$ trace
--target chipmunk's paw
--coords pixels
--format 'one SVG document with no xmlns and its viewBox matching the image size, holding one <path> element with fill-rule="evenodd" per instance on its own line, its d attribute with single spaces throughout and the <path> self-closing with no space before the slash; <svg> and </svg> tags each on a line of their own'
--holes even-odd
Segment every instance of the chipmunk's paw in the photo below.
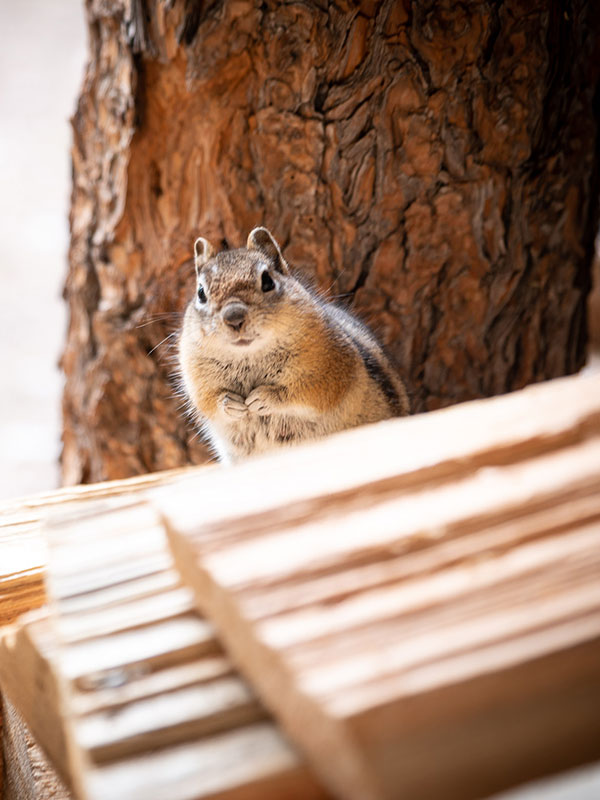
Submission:
<svg viewBox="0 0 600 800">
<path fill-rule="evenodd" d="M 236 419 L 240 419 L 247 415 L 248 411 L 248 408 L 242 396 L 229 392 L 224 392 L 220 397 L 218 403 L 219 406 L 227 416 Z"/>
<path fill-rule="evenodd" d="M 271 414 L 281 407 L 278 390 L 274 387 L 264 385 L 259 386 L 252 390 L 246 399 L 246 406 L 251 413 L 261 416 L 266 416 Z"/>
</svg>

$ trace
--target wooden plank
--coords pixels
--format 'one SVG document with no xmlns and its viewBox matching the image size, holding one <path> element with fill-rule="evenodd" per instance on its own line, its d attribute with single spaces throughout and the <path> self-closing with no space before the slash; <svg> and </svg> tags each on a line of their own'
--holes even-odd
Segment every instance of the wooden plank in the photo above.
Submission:
<svg viewBox="0 0 600 800">
<path fill-rule="evenodd" d="M 37 495 L 0 502 L 0 627 L 14 622 L 20 615 L 43 605 L 45 598 L 43 577 L 46 561 L 46 550 L 41 534 L 41 527 L 45 519 L 55 513 L 81 513 L 84 507 L 88 513 L 122 505 L 124 495 L 130 498 L 141 492 L 174 482 L 193 473 L 211 470 L 205 467 L 172 470 L 140 477 L 85 486 L 70 487 Z"/>
<path fill-rule="evenodd" d="M 69 771 L 78 797 L 92 800 L 139 797 L 178 800 L 186 798 L 321 797 L 326 796 L 274 726 L 248 686 L 236 674 L 208 622 L 197 614 L 191 591 L 180 583 L 168 550 L 162 521 L 147 504 L 138 502 L 93 515 L 58 517 L 46 526 L 49 555 L 47 579 L 53 630 L 57 638 L 57 656 L 53 663 L 56 685 L 60 687 L 57 715 L 63 722 L 69 746 Z"/>
<path fill-rule="evenodd" d="M 582 441 L 597 427 L 599 418 L 600 375 L 595 374 L 561 379 L 533 386 L 505 396 L 462 404 L 433 413 L 384 422 L 334 435 L 324 440 L 295 448 L 290 452 L 250 459 L 231 470 L 215 469 L 201 474 L 191 473 L 163 491 L 158 487 L 151 495 L 182 530 L 202 530 L 206 550 L 211 535 L 221 545 L 224 537 L 231 540 L 244 533 L 254 517 L 263 529 L 269 525 L 276 530 L 322 514 L 335 515 L 338 502 L 368 509 L 374 501 L 391 497 L 420 485 L 468 475 L 484 466 L 498 466 Z"/>
<path fill-rule="evenodd" d="M 93 797 L 129 800 L 133 797 L 204 797 L 243 800 L 250 798 L 287 798 L 300 800 L 325 797 L 313 782 L 308 782 L 295 754 L 271 723 L 241 724 L 237 720 L 224 728 L 223 733 L 198 737 L 178 746 L 142 750 L 137 756 L 104 763 L 99 769 L 91 768 L 90 779 Z M 59 714 L 58 689 L 54 672 L 47 662 L 56 652 L 56 642 L 46 613 L 41 611 L 31 614 L 22 624 L 5 631 L 0 641 L 0 680 L 5 687 L 10 680 L 10 694 L 24 711 L 35 739 L 31 738 L 13 707 L 5 725 L 6 746 L 11 754 L 4 797 L 8 800 L 44 800 L 48 797 L 64 800 L 71 796 L 65 786 L 70 780 L 62 718 Z M 100 688 L 79 693 L 72 711 L 83 721 L 93 719 L 93 711 L 105 714 L 109 726 L 121 708 L 128 711 L 131 700 L 159 697 L 180 687 L 207 684 L 213 679 L 234 675 L 231 664 L 225 656 L 188 662 L 179 667 L 148 674 L 117 687 Z M 66 784 L 60 781 L 35 744 L 42 741 L 53 765 Z M 207 687 L 208 699 L 215 707 L 219 698 L 211 698 Z"/>
<path fill-rule="evenodd" d="M 106 756 L 124 747 L 117 762 L 105 760 L 97 770 L 90 758 L 89 773 L 97 797 L 130 796 L 129 790 L 148 775 L 148 762 L 157 774 L 151 782 L 171 799 L 170 784 L 180 781 L 174 770 L 189 763 L 190 778 L 180 779 L 192 797 L 226 797 L 237 800 L 254 797 L 321 797 L 325 796 L 271 722 L 250 722 L 265 715 L 254 700 L 248 702 L 247 689 L 220 648 L 209 626 L 192 609 L 189 591 L 183 587 L 162 538 L 148 536 L 148 531 L 134 542 L 135 530 L 130 532 L 128 557 L 124 559 L 127 542 L 112 538 L 103 512 L 119 508 L 123 526 L 133 500 L 143 492 L 211 469 L 194 468 L 89 486 L 75 487 L 0 504 L 0 625 L 12 624 L 19 615 L 47 602 L 44 578 L 48 553 L 41 531 L 48 520 L 62 520 L 63 534 L 72 536 L 64 559 L 57 560 L 54 581 L 61 611 L 51 625 L 43 611 L 24 618 L 22 624 L 4 627 L 0 639 L 0 685 L 6 697 L 10 697 L 67 784 L 73 782 L 67 751 L 65 707 L 58 699 L 62 682 L 70 686 L 68 712 L 82 722 L 84 734 L 97 733 L 90 746 L 92 756 Z M 173 721 L 169 726 L 149 725 L 161 699 L 179 696 L 179 709 L 184 691 L 204 689 L 200 713 Z M 147 725 L 111 738 L 109 720 L 130 718 L 141 709 Z M 57 649 L 56 631 L 69 649 L 70 676 L 49 663 Z M 162 746 L 150 756 L 144 748 L 155 744 L 162 735 Z M 87 529 L 86 547 L 77 549 L 76 540 Z M 89 559 L 94 538 L 101 542 Z M 196 764 L 195 741 L 203 758 Z M 18 754 L 6 752 L 11 764 Z M 102 724 L 109 733 L 101 738 Z M 112 577 L 106 585 L 107 567 Z M 182 738 L 182 744 L 167 744 Z"/>
<path fill-rule="evenodd" d="M 15 522 L 3 525 L 0 519 L 0 603 L 0 627 L 14 622 L 20 615 L 43 605 L 45 597 L 42 575 L 45 559 L 43 544 L 40 533 L 39 525 L 28 523 Z"/>
<path fill-rule="evenodd" d="M 123 493 L 133 496 L 141 491 L 177 480 L 196 468 L 187 468 L 130 479 L 88 486 L 74 487 L 0 503 L 0 629 L 15 622 L 18 617 L 42 606 L 46 599 L 43 578 L 46 560 L 46 551 L 41 532 L 43 520 L 56 511 L 63 513 L 68 509 L 86 508 L 89 512 L 121 504 Z M 18 689 L 13 682 L 8 681 L 5 673 L 5 685 L 22 713 L 13 717 L 21 720 L 21 714 L 25 714 L 26 722 L 35 729 L 38 722 L 35 714 L 37 707 L 27 702 L 27 693 Z M 30 741 L 27 726 L 9 721 L 4 726 L 3 747 L 15 747 L 18 740 Z M 28 644 L 21 640 L 15 653 L 22 649 L 23 657 L 18 654 L 16 663 L 4 652 L 4 665 L 12 665 L 17 673 L 22 668 L 30 679 L 27 664 L 31 652 Z M 11 770 L 18 757 L 16 752 L 3 751 L 1 755 L 2 772 Z M 44 759 L 33 742 L 30 747 L 21 748 L 22 752 L 31 754 L 36 763 L 31 766 L 41 773 L 45 770 L 38 766 Z M 43 748 L 51 753 L 57 735 L 44 737 Z M 24 682 L 30 697 L 37 696 L 35 684 Z M 11 705 L 5 697 L 5 705 Z"/>
<path fill-rule="evenodd" d="M 180 570 L 196 591 L 197 602 L 220 632 L 229 652 L 326 784 L 340 797 L 362 800 L 402 797 L 475 797 L 600 756 L 600 402 L 600 378 L 592 376 L 555 382 L 509 396 L 375 427 L 208 477 L 205 485 L 192 481 L 153 496 L 168 522 L 171 544 Z M 202 522 L 190 509 L 202 499 Z M 235 485 L 236 503 L 224 502 Z"/>
<path fill-rule="evenodd" d="M 63 727 L 57 716 L 58 702 L 58 689 L 51 663 L 56 655 L 56 643 L 44 610 L 30 612 L 21 623 L 5 629 L 0 639 L 0 682 L 5 698 L 10 698 L 10 704 L 18 710 L 19 716 L 23 718 L 36 741 L 41 743 L 57 772 L 65 783 L 69 784 L 69 772 L 67 764 L 67 745 Z"/>
<path fill-rule="evenodd" d="M 264 723 L 233 729 L 229 732 L 160 751 L 91 771 L 89 777 L 89 797 L 116 800 L 130 800 L 137 797 L 158 800 L 195 800 L 200 797 L 220 800 L 320 800 L 326 796 L 307 775 L 294 753 L 272 724 Z"/>
</svg>

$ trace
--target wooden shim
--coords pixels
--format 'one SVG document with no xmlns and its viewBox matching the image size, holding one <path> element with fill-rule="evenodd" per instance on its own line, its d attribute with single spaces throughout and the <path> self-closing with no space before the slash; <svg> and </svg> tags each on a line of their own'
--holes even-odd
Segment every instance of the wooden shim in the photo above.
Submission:
<svg viewBox="0 0 600 800">
<path fill-rule="evenodd" d="M 188 635 L 197 637 L 165 653 L 165 640 L 143 660 L 141 650 L 127 661 L 124 651 L 100 670 L 96 655 L 105 648 L 93 649 L 103 636 L 127 636 L 127 632 L 180 615 L 190 611 L 189 590 L 183 588 L 164 545 L 152 554 L 148 539 L 142 540 L 124 564 L 119 541 L 112 551 L 113 578 L 119 568 L 121 581 L 107 586 L 88 570 L 83 592 L 77 565 L 65 572 L 57 563 L 56 585 L 60 595 L 61 614 L 51 627 L 43 611 L 11 628 L 4 627 L 0 642 L 0 687 L 13 701 L 65 780 L 71 782 L 65 737 L 65 717 L 58 699 L 58 681 L 67 678 L 49 669 L 49 652 L 56 650 L 56 630 L 71 649 L 75 691 L 70 692 L 69 713 L 84 721 L 121 712 L 138 703 L 236 675 L 206 624 L 194 612 Z M 130 505 L 138 493 L 182 479 L 196 472 L 210 473 L 208 468 L 191 468 L 101 484 L 69 488 L 0 504 L 0 626 L 15 622 L 17 617 L 47 601 L 43 580 L 48 556 L 41 529 L 47 520 L 81 518 L 91 530 L 97 514 Z M 248 724 L 249 715 L 263 717 L 255 703 L 232 703 L 228 711 L 224 696 L 221 714 L 214 700 L 212 714 L 208 712 L 212 693 L 207 692 L 206 714 L 197 720 L 207 734 L 197 739 L 203 757 L 202 768 L 193 766 L 194 797 L 227 797 L 238 800 L 254 797 L 321 798 L 324 794 L 271 723 Z M 171 799 L 169 788 L 179 757 L 187 764 L 189 744 L 163 747 L 164 756 L 139 754 L 117 762 L 114 770 L 90 767 L 100 798 L 112 797 L 122 779 L 129 788 L 149 773 L 145 761 L 153 764 L 161 779 L 151 781 Z M 212 748 L 211 743 L 221 728 L 231 733 L 230 745 Z M 100 542 L 108 542 L 110 531 L 103 524 L 93 529 Z M 197 632 L 206 633 L 202 658 L 191 657 L 198 649 Z M 141 738 L 124 739 L 126 748 L 137 750 L 143 743 Z M 104 742 L 95 753 L 105 752 L 114 745 Z M 214 774 L 209 784 L 200 779 L 205 772 Z M 259 761 L 246 759 L 252 753 L 261 753 Z M 219 758 L 212 766 L 209 755 L 214 752 Z M 249 691 L 238 681 L 240 693 Z M 7 764 L 16 754 L 7 752 Z M 105 774 L 109 789 L 102 789 Z M 124 798 L 133 796 L 124 788 Z M 78 536 L 79 525 L 71 528 Z M 109 547 L 97 551 L 108 554 Z M 80 559 L 87 554 L 79 549 Z"/>
<path fill-rule="evenodd" d="M 42 573 L 45 562 L 45 554 L 38 526 L 34 524 L 24 524 L 16 523 L 3 526 L 0 521 L 0 627 L 14 622 L 20 615 L 43 605 L 45 598 L 45 591 L 43 586 Z"/>
<path fill-rule="evenodd" d="M 214 467 L 209 466 L 185 467 L 155 472 L 143 475 L 117 480 L 69 486 L 55 490 L 0 501 L 0 517 L 7 520 L 12 516 L 19 519 L 23 518 L 36 520 L 54 510 L 64 513 L 65 509 L 73 509 L 80 503 L 90 508 L 92 500 L 105 501 L 115 498 L 118 502 L 123 495 L 132 495 L 177 481 L 194 473 L 209 473 Z"/>
<path fill-rule="evenodd" d="M 27 724 L 36 741 L 40 743 L 52 762 L 54 767 L 65 783 L 69 784 L 69 771 L 67 765 L 67 747 L 63 728 L 57 717 L 58 691 L 51 663 L 56 653 L 56 645 L 45 614 L 42 610 L 31 612 L 23 618 L 22 623 L 5 629 L 0 639 L 0 682 L 5 696 L 18 711 Z"/>
<path fill-rule="evenodd" d="M 295 452 L 255 462 L 252 477 L 246 464 L 220 477 L 214 472 L 203 486 L 192 480 L 186 503 L 185 484 L 154 496 L 168 523 L 171 543 L 180 571 L 196 590 L 197 603 L 216 625 L 230 653 L 326 784 L 342 798 L 476 797 L 600 755 L 600 399 L 599 378 L 561 381 L 492 400 L 355 432 L 306 449 L 297 461 Z M 346 448 L 351 438 L 354 451 L 376 453 L 372 463 L 350 458 Z M 217 504 L 236 486 L 236 504 Z M 202 501 L 203 523 L 189 511 Z"/>
<path fill-rule="evenodd" d="M 191 473 L 200 471 L 209 472 L 209 467 L 179 469 L 128 479 L 85 486 L 70 487 L 37 495 L 0 502 L 0 627 L 13 623 L 20 615 L 43 605 L 45 598 L 43 579 L 46 561 L 46 552 L 41 533 L 42 523 L 53 514 L 75 513 L 87 508 L 87 514 L 123 504 L 123 496 L 130 498 L 141 492 L 174 482 Z"/>
<path fill-rule="evenodd" d="M 195 800 L 199 798 L 213 798 L 219 800 L 320 800 L 327 796 L 308 776 L 304 768 L 300 766 L 296 756 L 272 724 L 262 723 L 232 730 L 232 731 L 136 758 L 91 771 L 89 777 L 89 797 L 116 800 L 129 800 L 136 797 L 158 800 Z"/>
<path fill-rule="evenodd" d="M 140 491 L 167 484 L 194 470 L 194 468 L 185 468 L 121 481 L 63 489 L 28 497 L 0 502 L 0 629 L 15 622 L 20 616 L 43 605 L 46 599 L 43 577 L 46 563 L 46 550 L 41 533 L 43 521 L 54 513 L 66 513 L 68 509 L 87 509 L 89 513 L 123 504 L 122 495 L 134 496 Z M 9 694 L 35 733 L 38 720 L 34 717 L 38 706 L 26 702 L 26 692 L 16 691 L 13 682 L 3 681 L 0 674 L 0 685 L 3 691 Z M 19 639 L 15 653 L 10 656 L 4 653 L 5 665 L 12 665 L 18 675 L 29 655 L 29 647 Z M 11 762 L 17 758 L 17 753 L 3 752 L 0 761 L 4 761 L 4 769 L 11 769 Z M 52 753 L 53 739 L 57 737 L 42 738 L 45 750 Z M 36 687 L 21 677 L 31 697 L 36 696 Z M 17 739 L 5 736 L 3 742 L 8 748 Z M 37 749 L 32 746 L 26 751 L 35 754 Z M 34 636 L 32 626 L 26 628 Z M 25 666 L 25 676 L 30 676 Z"/>
<path fill-rule="evenodd" d="M 393 498 L 418 486 L 471 474 L 484 466 L 499 466 L 582 441 L 600 420 L 600 374 L 558 379 L 500 397 L 465 403 L 433 413 L 384 422 L 348 431 L 284 452 L 248 460 L 231 470 L 215 469 L 201 473 L 190 473 L 172 486 L 157 489 L 149 495 L 182 531 L 202 530 L 206 550 L 212 536 L 220 546 L 225 538 L 233 540 L 255 521 L 263 530 L 270 526 L 275 530 L 323 515 L 335 516 L 338 507 L 346 509 L 351 505 L 368 509 L 376 499 Z"/>
<path fill-rule="evenodd" d="M 91 768 L 90 779 L 93 797 L 129 800 L 133 797 L 152 797 L 151 786 L 158 796 L 170 800 L 180 792 L 182 797 L 214 797 L 246 800 L 250 798 L 287 798 L 300 800 L 325 797 L 299 764 L 298 759 L 271 723 L 241 724 L 237 720 L 224 733 L 202 737 L 179 746 L 169 747 L 108 763 L 99 769 Z M 64 720 L 59 713 L 57 680 L 47 661 L 57 648 L 47 615 L 41 611 L 32 614 L 0 638 L 0 680 L 25 714 L 37 742 L 43 742 L 52 764 L 67 785 L 70 779 L 64 734 Z M 234 674 L 227 658 L 223 656 L 188 662 L 180 667 L 151 673 L 123 686 L 82 692 L 74 696 L 73 714 L 85 721 L 96 710 L 111 716 L 132 699 L 159 697 L 179 687 L 196 685 Z M 45 800 L 49 795 L 59 800 L 72 796 L 60 784 L 35 748 L 14 710 L 5 723 L 5 738 L 14 743 L 17 734 L 21 745 L 10 744 L 11 757 L 5 790 L 7 800 Z"/>
<path fill-rule="evenodd" d="M 196 613 L 192 595 L 176 576 L 160 519 L 147 504 L 137 503 L 99 514 L 54 520 L 46 529 L 49 548 L 48 583 L 53 629 L 57 636 L 56 680 L 61 689 L 61 715 L 66 724 L 70 755 L 69 769 L 78 796 L 90 800 L 142 797 L 146 800 L 197 798 L 305 797 L 317 798 L 326 796 L 270 721 L 246 684 L 235 674 L 210 625 Z"/>
</svg>

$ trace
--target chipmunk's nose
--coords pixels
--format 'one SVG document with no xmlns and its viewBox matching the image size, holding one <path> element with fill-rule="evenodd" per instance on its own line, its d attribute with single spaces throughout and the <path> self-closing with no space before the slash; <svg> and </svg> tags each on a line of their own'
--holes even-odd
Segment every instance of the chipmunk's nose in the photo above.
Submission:
<svg viewBox="0 0 600 800">
<path fill-rule="evenodd" d="M 247 313 L 247 306 L 240 302 L 231 302 L 222 311 L 222 318 L 227 325 L 237 332 L 241 329 L 246 319 Z"/>
</svg>

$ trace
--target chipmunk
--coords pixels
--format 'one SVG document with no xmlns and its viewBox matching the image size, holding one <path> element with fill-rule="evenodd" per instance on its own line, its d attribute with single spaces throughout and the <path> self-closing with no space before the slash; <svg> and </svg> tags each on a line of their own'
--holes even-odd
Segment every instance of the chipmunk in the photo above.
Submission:
<svg viewBox="0 0 600 800">
<path fill-rule="evenodd" d="M 363 424 L 409 413 L 406 388 L 369 329 L 351 314 L 311 292 L 292 275 L 278 244 L 266 228 L 259 227 L 250 232 L 246 248 L 216 253 L 208 240 L 199 237 L 194 246 L 197 283 L 196 297 L 186 308 L 178 349 L 184 389 L 201 422 L 204 431 L 221 461 L 229 462 L 276 447 L 285 446 Z"/>
</svg>

